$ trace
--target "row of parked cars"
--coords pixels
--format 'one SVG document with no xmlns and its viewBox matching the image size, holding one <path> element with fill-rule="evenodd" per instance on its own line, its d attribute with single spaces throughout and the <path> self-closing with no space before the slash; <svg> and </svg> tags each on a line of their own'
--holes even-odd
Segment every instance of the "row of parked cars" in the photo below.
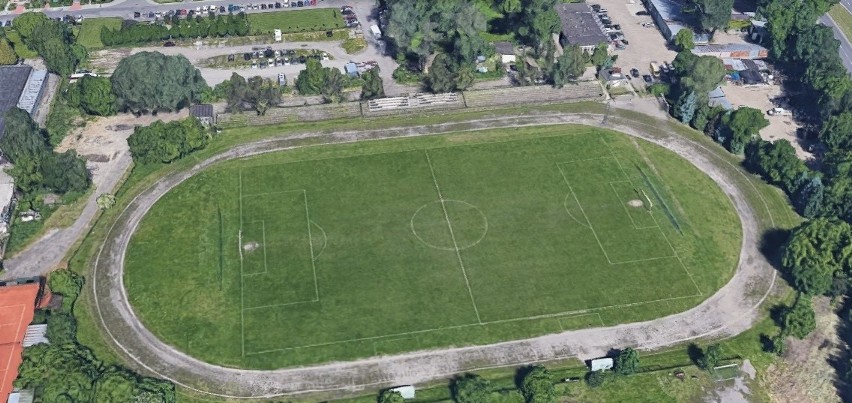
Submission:
<svg viewBox="0 0 852 403">
<path fill-rule="evenodd" d="M 158 19 L 166 17 L 179 16 L 191 17 L 197 15 L 221 13 L 234 13 L 245 12 L 253 10 L 266 10 L 302 7 L 316 5 L 316 0 L 299 0 L 290 2 L 252 3 L 241 5 L 230 4 L 226 6 L 207 5 L 195 7 L 194 9 L 183 9 L 162 11 L 150 12 L 134 12 L 133 17 L 139 19 L 139 18 Z"/>
<path fill-rule="evenodd" d="M 360 23 L 352 7 L 350 6 L 341 6 L 341 12 L 347 27 L 350 28 L 356 27 L 360 25 Z"/>
<path fill-rule="evenodd" d="M 328 54 L 324 52 L 317 52 L 306 55 L 297 55 L 296 51 L 292 49 L 273 50 L 270 46 L 266 48 L 255 48 L 250 52 L 246 52 L 241 55 L 235 54 L 228 55 L 227 60 L 234 63 L 240 56 L 244 62 L 251 62 L 251 69 L 302 64 L 306 63 L 308 59 L 325 60 L 329 60 Z"/>
<path fill-rule="evenodd" d="M 603 27 L 605 33 L 608 35 L 611 42 L 615 48 L 621 50 L 626 49 L 629 43 L 624 36 L 621 26 L 618 24 L 614 24 L 608 14 L 608 10 L 597 4 L 591 4 L 590 6 L 595 14 L 596 14 Z"/>
</svg>

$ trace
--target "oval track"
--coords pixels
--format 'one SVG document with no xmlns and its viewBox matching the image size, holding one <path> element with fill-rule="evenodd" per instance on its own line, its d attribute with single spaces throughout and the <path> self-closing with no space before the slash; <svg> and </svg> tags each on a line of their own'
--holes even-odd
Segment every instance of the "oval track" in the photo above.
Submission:
<svg viewBox="0 0 852 403">
<path fill-rule="evenodd" d="M 758 210 L 770 211 L 759 193 L 754 207 L 746 195 L 758 193 L 748 176 L 720 155 L 722 149 L 706 147 L 686 138 L 662 132 L 667 123 L 662 121 L 654 126 L 620 117 L 591 114 L 551 114 L 543 113 L 425 126 L 355 132 L 309 133 L 241 145 L 202 161 L 187 171 L 170 174 L 135 197 L 113 224 L 97 256 L 90 282 L 94 295 L 95 313 L 108 340 L 135 366 L 196 392 L 228 398 L 269 397 L 315 393 L 331 396 L 367 389 L 399 384 L 416 383 L 446 377 L 465 371 L 525 364 L 575 356 L 584 359 L 602 355 L 611 348 L 632 346 L 642 349 L 654 349 L 704 337 L 719 337 L 735 335 L 749 328 L 758 317 L 757 309 L 772 289 L 777 274 L 759 250 L 762 228 L 756 219 Z M 741 219 L 743 238 L 738 267 L 730 282 L 699 305 L 687 311 L 650 321 L 566 332 L 528 339 L 488 345 L 423 351 L 344 362 L 268 371 L 235 369 L 208 364 L 178 351 L 159 340 L 139 321 L 129 303 L 122 281 L 125 251 L 132 235 L 142 218 L 156 201 L 172 188 L 212 164 L 231 159 L 294 148 L 307 138 L 313 143 L 336 143 L 495 128 L 571 123 L 601 126 L 603 121 L 608 128 L 655 143 L 672 151 L 689 161 L 710 176 L 729 197 Z"/>
</svg>

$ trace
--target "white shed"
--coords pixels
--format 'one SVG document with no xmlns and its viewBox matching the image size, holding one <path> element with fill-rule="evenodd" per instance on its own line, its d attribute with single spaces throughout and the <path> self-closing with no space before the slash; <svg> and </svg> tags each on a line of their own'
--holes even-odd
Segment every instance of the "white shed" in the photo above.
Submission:
<svg viewBox="0 0 852 403">
<path fill-rule="evenodd" d="M 403 398 L 407 400 L 415 398 L 415 390 L 414 386 L 410 385 L 403 385 L 395 387 L 388 389 L 393 392 L 398 392 Z"/>
<path fill-rule="evenodd" d="M 609 370 L 613 368 L 614 362 L 612 358 L 600 358 L 591 360 L 591 371 L 596 371 Z"/>
</svg>

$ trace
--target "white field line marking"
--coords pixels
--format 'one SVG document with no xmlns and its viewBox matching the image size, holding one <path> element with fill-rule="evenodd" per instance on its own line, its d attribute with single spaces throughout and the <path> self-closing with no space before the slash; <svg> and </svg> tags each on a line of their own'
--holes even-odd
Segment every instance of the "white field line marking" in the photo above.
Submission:
<svg viewBox="0 0 852 403">
<path fill-rule="evenodd" d="M 439 187 L 431 160 L 427 151 L 424 151 L 433 180 L 445 217 L 458 260 L 465 282 L 469 295 L 478 323 L 482 325 L 482 322 L 469 281 L 455 236 L 451 222 L 449 218 L 444 199 Z"/>
<path fill-rule="evenodd" d="M 319 302 L 313 298 L 312 300 L 307 300 L 283 303 L 264 305 L 245 308 L 244 307 L 244 311 L 248 311 L 253 310 L 270 308 L 277 307 L 289 306 L 294 305 L 305 304 Z"/>
<path fill-rule="evenodd" d="M 594 237 L 606 259 L 609 264 L 612 264 L 612 262 L 606 252 L 606 251 L 601 243 L 591 222 L 584 210 L 582 206 L 567 177 L 562 169 L 560 164 L 556 163 L 557 167 L 559 171 L 575 200 L 579 208 L 585 219 L 589 224 L 589 228 L 592 232 Z"/>
<path fill-rule="evenodd" d="M 621 204 L 634 229 L 639 229 L 635 221 L 632 217 L 629 211 L 625 202 L 621 199 L 620 195 L 617 190 L 614 186 L 614 183 L 625 182 L 623 181 L 617 181 L 613 182 L 609 182 L 610 187 L 615 195 L 617 202 Z"/>
<path fill-rule="evenodd" d="M 663 256 L 641 259 L 625 261 L 620 261 L 612 263 L 610 264 L 613 265 L 619 265 L 635 263 L 652 261 L 666 259 L 675 259 L 678 257 L 675 255 L 670 255 L 668 256 Z"/>
<path fill-rule="evenodd" d="M 243 222 L 242 201 L 242 169 L 238 170 L 239 180 L 239 229 L 238 236 L 239 242 L 238 247 L 240 254 L 240 303 L 241 307 L 240 311 L 241 321 L 241 345 L 242 357 L 246 357 L 245 344 L 245 328 L 244 305 L 244 287 L 243 264 L 243 260 L 241 238 Z"/>
<path fill-rule="evenodd" d="M 688 269 L 672 244 L 654 216 L 653 214 L 650 214 L 664 239 L 669 246 L 675 256 L 700 295 L 700 296 L 704 296 L 701 290 L 690 271 Z M 601 137 L 601 141 L 609 148 L 610 152 L 627 180 L 630 181 L 630 179 L 619 160 L 612 147 Z"/>
<path fill-rule="evenodd" d="M 289 193 L 302 192 L 306 192 L 306 189 L 290 189 L 292 190 L 287 190 L 275 191 L 265 192 L 250 194 L 244 194 L 243 197 L 255 197 L 273 195 L 278 194 Z"/>
<path fill-rule="evenodd" d="M 695 298 L 701 296 L 696 294 L 683 296 L 671 297 L 653 300 L 583 309 L 558 313 L 491 321 L 481 323 L 474 323 L 434 328 L 404 332 L 334 341 L 298 346 L 266 350 L 246 353 L 247 356 L 286 351 L 328 346 L 332 345 L 376 340 L 385 338 L 429 333 L 447 330 L 454 330 L 477 326 L 533 320 L 576 316 L 584 314 L 592 314 L 598 311 L 615 309 L 677 300 Z"/>
<path fill-rule="evenodd" d="M 571 194 L 566 194 L 565 198 L 563 202 L 563 206 L 566 211 L 567 215 L 573 220 L 582 226 L 586 228 L 590 228 L 588 224 L 585 224 L 581 222 L 571 213 L 569 208 L 567 204 L 568 200 L 571 196 Z"/>
<path fill-rule="evenodd" d="M 266 252 L 265 229 L 265 224 L 264 220 L 258 220 L 247 223 L 249 225 L 253 225 L 257 223 L 261 223 L 262 231 L 262 240 L 261 247 L 263 252 L 264 258 L 264 271 L 255 272 L 249 273 L 245 273 L 241 272 L 241 276 L 251 276 L 267 274 L 268 273 L 268 269 Z M 242 247 L 240 247 L 241 253 L 242 257 Z"/>
<path fill-rule="evenodd" d="M 321 231 L 323 238 L 323 244 L 320 250 L 314 258 L 314 260 L 316 260 L 322 255 L 325 250 L 327 246 L 328 241 L 327 234 L 323 228 L 320 225 L 313 221 L 310 222 L 315 226 Z"/>
<path fill-rule="evenodd" d="M 311 263 L 315 288 L 315 301 L 319 301 L 320 297 L 319 294 L 317 276 L 315 262 L 315 257 L 313 248 L 313 244 L 311 230 L 311 222 L 309 212 L 307 194 L 306 190 L 303 189 L 304 203 L 305 207 L 306 219 L 308 231 L 309 240 L 308 241 L 310 249 L 311 259 Z"/>
</svg>

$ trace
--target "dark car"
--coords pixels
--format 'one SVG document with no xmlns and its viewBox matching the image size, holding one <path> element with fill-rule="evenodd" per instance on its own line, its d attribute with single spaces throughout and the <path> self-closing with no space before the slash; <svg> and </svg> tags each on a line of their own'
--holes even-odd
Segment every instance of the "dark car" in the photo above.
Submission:
<svg viewBox="0 0 852 403">
<path fill-rule="evenodd" d="M 304 1 L 300 0 L 296 2 L 298 7 L 303 7 L 305 5 Z"/>
<path fill-rule="evenodd" d="M 634 68 L 633 67 L 630 71 L 632 77 L 637 78 L 640 76 L 639 71 L 638 69 Z"/>
<path fill-rule="evenodd" d="M 326 31 L 326 37 L 330 37 L 329 38 L 333 37 L 333 31 Z"/>
<path fill-rule="evenodd" d="M 646 11 L 640 11 L 635 13 L 637 14 L 635 15 L 640 16 L 647 16 L 650 14 Z"/>
<path fill-rule="evenodd" d="M 653 79 L 651 75 L 643 75 L 642 77 L 645 82 L 649 84 L 651 84 L 653 81 Z"/>
<path fill-rule="evenodd" d="M 235 60 L 235 55 L 231 54 L 229 55 L 228 55 L 227 59 L 230 63 L 231 62 Z"/>
<path fill-rule="evenodd" d="M 275 4 L 275 8 L 278 9 L 282 8 L 282 4 L 280 2 L 276 2 Z"/>
<path fill-rule="evenodd" d="M 251 60 L 252 58 L 252 54 L 250 53 L 244 53 L 243 57 L 245 61 Z"/>
<path fill-rule="evenodd" d="M 270 58 L 274 56 L 274 52 L 273 50 L 269 48 L 264 51 L 264 56 L 268 58 Z"/>
<path fill-rule="evenodd" d="M 266 4 L 261 4 L 260 8 L 265 10 L 267 8 Z"/>
<path fill-rule="evenodd" d="M 226 7 L 224 6 L 220 6 L 219 8 L 219 12 L 221 13 L 225 13 L 226 11 Z"/>
<path fill-rule="evenodd" d="M 299 57 L 299 63 L 301 64 L 305 64 L 307 59 L 305 55 Z"/>
<path fill-rule="evenodd" d="M 166 41 L 163 46 L 166 47 L 172 47 L 176 46 L 175 42 L 171 41 Z"/>
<path fill-rule="evenodd" d="M 141 13 L 139 12 L 134 12 L 133 14 L 134 18 L 139 18 L 141 17 Z"/>
</svg>

